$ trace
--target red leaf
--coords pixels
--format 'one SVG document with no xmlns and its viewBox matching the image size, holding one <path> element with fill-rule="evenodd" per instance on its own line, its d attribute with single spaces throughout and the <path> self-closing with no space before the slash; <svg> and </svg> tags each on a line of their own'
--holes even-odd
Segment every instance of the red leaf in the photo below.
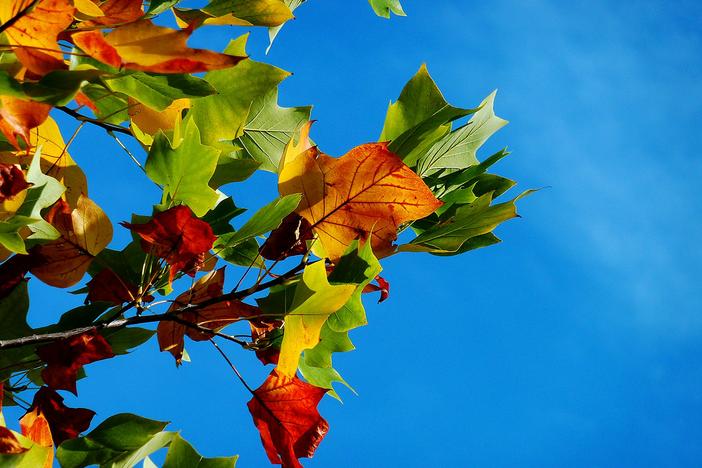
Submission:
<svg viewBox="0 0 702 468">
<path fill-rule="evenodd" d="M 328 423 L 320 415 L 316 407 L 327 390 L 309 384 L 296 377 L 292 379 L 278 375 L 274 369 L 262 386 L 254 391 L 254 396 L 247 404 L 261 436 L 262 441 L 270 461 L 275 464 L 282 464 L 284 468 L 303 468 L 297 458 L 312 457 L 317 447 L 328 431 Z"/>
<path fill-rule="evenodd" d="M 108 0 L 101 4 L 100 8 L 105 15 L 101 17 L 97 17 L 88 22 L 84 22 L 81 26 L 86 27 L 96 25 L 115 26 L 132 22 L 142 17 L 144 14 L 142 6 L 143 0 Z"/>
<path fill-rule="evenodd" d="M 198 310 L 181 313 L 180 318 L 185 321 L 216 331 L 243 318 L 259 314 L 260 310 L 256 307 L 237 301 L 221 301 Z M 177 366 L 181 363 L 184 347 L 184 335 L 195 341 L 202 341 L 210 339 L 212 335 L 174 321 L 161 321 L 157 328 L 157 333 L 160 349 L 169 352 L 175 357 Z M 192 289 L 178 296 L 169 309 L 170 313 L 187 305 L 195 305 L 207 300 L 223 295 L 224 275 L 224 267 L 203 277 L 194 285 Z"/>
<path fill-rule="evenodd" d="M 142 224 L 121 223 L 122 225 L 135 232 L 142 238 L 142 248 L 147 252 L 164 259 L 171 267 L 169 281 L 173 279 L 177 272 L 183 271 L 193 276 L 204 259 L 204 254 L 211 249 L 216 238 L 209 224 L 195 217 L 188 206 L 180 205 L 156 214 L 149 222 Z"/>
<path fill-rule="evenodd" d="M 36 354 L 48 365 L 41 374 L 43 380 L 50 388 L 67 390 L 77 395 L 76 386 L 77 373 L 83 365 L 115 356 L 110 345 L 94 328 L 92 331 L 57 341 L 37 348 Z"/>
<path fill-rule="evenodd" d="M 66 407 L 63 403 L 63 398 L 55 391 L 47 387 L 42 387 L 36 392 L 32 405 L 22 420 L 26 422 L 32 414 L 44 417 L 48 423 L 51 432 L 51 436 L 56 446 L 60 445 L 63 441 L 75 438 L 82 432 L 88 429 L 95 412 L 84 408 L 72 408 Z M 23 425 L 23 434 L 25 433 Z"/>
<path fill-rule="evenodd" d="M 377 285 L 369 284 L 365 286 L 362 292 L 365 293 L 380 291 L 380 297 L 378 303 L 380 303 L 388 299 L 389 295 L 390 283 L 379 275 L 375 277 L 375 281 L 378 283 Z"/>
<path fill-rule="evenodd" d="M 261 257 L 271 260 L 281 260 L 294 255 L 301 255 L 307 252 L 306 240 L 312 240 L 314 236 L 312 231 L 312 227 L 306 219 L 294 212 L 284 218 L 279 227 L 273 230 L 260 250 Z"/>
<path fill-rule="evenodd" d="M 283 322 L 279 321 L 266 322 L 262 320 L 251 320 L 250 323 L 252 343 L 262 347 L 256 349 L 255 353 L 257 357 L 264 365 L 271 364 L 277 364 L 280 352 L 280 343 L 270 343 L 274 338 L 273 333 L 282 327 Z"/>
<path fill-rule="evenodd" d="M 34 265 L 37 259 L 30 255 L 15 255 L 0 265 L 0 299 L 1 299 L 9 295 L 19 283 L 25 279 L 25 276 Z"/>
<path fill-rule="evenodd" d="M 0 202 L 11 199 L 29 186 L 22 171 L 19 166 L 12 164 L 6 164 L 0 163 Z"/>
<path fill-rule="evenodd" d="M 135 300 L 138 294 L 138 288 L 131 283 L 124 280 L 109 268 L 105 268 L 92 278 L 87 284 L 88 289 L 87 300 L 91 302 L 103 301 L 118 304 Z M 149 302 L 153 300 L 153 296 L 147 295 L 142 298 L 142 302 Z"/>
</svg>

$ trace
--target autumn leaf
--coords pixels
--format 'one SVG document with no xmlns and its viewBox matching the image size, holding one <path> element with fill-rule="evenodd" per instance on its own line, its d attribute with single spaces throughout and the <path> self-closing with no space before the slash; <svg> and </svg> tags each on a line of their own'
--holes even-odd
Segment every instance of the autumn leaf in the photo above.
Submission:
<svg viewBox="0 0 702 468">
<path fill-rule="evenodd" d="M 356 288 L 354 284 L 329 285 L 325 265 L 320 261 L 306 267 L 303 273 L 301 281 L 297 284 L 290 311 L 286 312 L 284 334 L 277 369 L 281 376 L 293 377 L 296 372 L 301 353 L 306 349 L 312 348 L 318 344 L 321 327 L 329 316 L 338 310 L 350 299 Z"/>
<path fill-rule="evenodd" d="M 390 285 L 389 282 L 379 275 L 375 277 L 376 284 L 368 283 L 363 289 L 363 293 L 380 292 L 380 297 L 377 303 L 381 303 L 389 298 Z"/>
<path fill-rule="evenodd" d="M 59 200 L 46 216 L 46 220 L 54 226 L 60 233 L 60 238 L 47 244 L 39 245 L 32 249 L 32 255 L 36 257 L 38 264 L 31 269 L 32 273 L 42 281 L 52 286 L 59 287 L 68 287 L 78 282 L 83 277 L 94 257 L 102 251 L 111 241 L 113 232 L 111 222 L 104 212 L 91 200 L 81 195 L 78 200 L 76 209 L 71 210 L 65 201 Z"/>
<path fill-rule="evenodd" d="M 87 300 L 91 302 L 103 301 L 118 304 L 135 300 L 138 295 L 138 288 L 133 284 L 119 277 L 115 272 L 108 268 L 104 268 L 91 279 L 86 285 L 88 289 Z M 143 298 L 145 302 L 149 302 L 148 298 Z"/>
<path fill-rule="evenodd" d="M 297 458 L 312 457 L 317 447 L 328 431 L 328 423 L 320 415 L 316 406 L 327 391 L 301 381 L 298 377 L 290 378 L 286 377 L 273 370 L 264 383 L 254 391 L 254 396 L 248 403 L 249 410 L 259 431 L 266 452 L 271 463 L 280 464 L 287 468 L 303 468 Z"/>
<path fill-rule="evenodd" d="M 51 468 L 53 464 L 54 453 L 53 448 L 54 443 L 49 423 L 45 417 L 38 408 L 32 408 L 20 420 L 20 426 L 23 435 L 38 445 L 48 449 L 44 458 L 43 468 Z"/>
<path fill-rule="evenodd" d="M 30 142 L 30 131 L 35 128 L 41 125 L 48 117 L 51 106 L 47 104 L 5 96 L 0 98 L 0 130 L 10 143 L 19 150 L 21 146 L 17 139 L 18 135 L 22 137 L 25 143 Z"/>
<path fill-rule="evenodd" d="M 272 27 L 278 26 L 293 18 L 290 8 L 281 0 L 247 0 L 243 1 L 221 0 L 214 0 L 202 9 L 184 9 L 174 8 L 173 11 L 181 26 L 189 25 L 196 27 L 203 25 L 267 26 Z"/>
<path fill-rule="evenodd" d="M 205 253 L 211 249 L 216 238 L 209 224 L 194 217 L 192 211 L 186 206 L 180 205 L 156 214 L 149 222 L 142 224 L 121 223 L 122 225 L 135 232 L 142 238 L 142 247 L 145 251 L 165 260 L 171 267 L 169 282 L 173 279 L 178 272 L 183 271 L 194 276 L 196 269 L 204 259 Z"/>
<path fill-rule="evenodd" d="M 308 250 L 307 241 L 311 241 L 313 237 L 312 227 L 306 219 L 293 212 L 284 218 L 279 227 L 272 231 L 261 248 L 260 253 L 262 257 L 271 260 L 282 260 L 290 256 L 305 254 Z"/>
<path fill-rule="evenodd" d="M 191 107 L 191 100 L 186 98 L 175 100 L 165 109 L 159 112 L 130 98 L 129 101 L 129 114 L 132 124 L 135 125 L 142 131 L 149 135 L 153 136 L 157 134 L 159 130 L 166 132 L 174 129 L 176 125 L 180 122 L 182 111 Z"/>
<path fill-rule="evenodd" d="M 393 242 L 397 237 L 397 230 L 401 224 L 428 216 L 442 204 L 432 193 L 422 180 L 394 154 L 388 150 L 385 143 L 366 144 L 355 148 L 340 158 L 336 159 L 319 152 L 316 147 L 306 148 L 310 146 L 307 136 L 309 126 L 303 130 L 298 145 L 289 147 L 281 161 L 279 176 L 279 190 L 282 195 L 302 192 L 303 198 L 296 211 L 309 222 L 319 239 L 322 249 L 320 254 L 334 261 L 338 259 L 354 239 L 371 240 L 373 251 L 379 257 L 387 256 L 394 251 Z"/>
<path fill-rule="evenodd" d="M 95 25 L 112 26 L 117 26 L 135 21 L 144 15 L 142 3 L 143 5 L 143 0 L 108 0 L 98 6 L 101 11 L 102 15 L 94 17 L 91 21 L 83 22 L 80 27 L 90 27 Z"/>
<path fill-rule="evenodd" d="M 53 389 L 68 390 L 77 395 L 76 384 L 77 373 L 83 365 L 104 359 L 115 357 L 109 344 L 95 329 L 91 331 L 60 340 L 37 348 L 36 353 L 47 365 L 41 372 L 42 378 L 47 385 Z"/>
<path fill-rule="evenodd" d="M 4 202 L 7 200 L 11 200 L 22 191 L 29 187 L 29 186 L 21 169 L 18 165 L 13 165 L 0 163 L 0 202 Z"/>
<path fill-rule="evenodd" d="M 187 311 L 179 315 L 182 320 L 217 332 L 228 325 L 244 318 L 259 314 L 258 308 L 238 301 L 221 301 L 191 312 Z M 212 335 L 187 326 L 181 322 L 171 321 L 160 321 L 157 330 L 159 345 L 161 350 L 170 352 L 176 360 L 177 365 L 181 364 L 184 348 L 184 335 L 195 341 L 201 341 L 210 339 Z M 196 305 L 207 300 L 222 296 L 224 281 L 224 268 L 223 268 L 204 276 L 197 281 L 192 289 L 178 296 L 171 306 L 168 312 L 173 312 L 189 305 Z"/>
<path fill-rule="evenodd" d="M 66 440 L 75 438 L 82 432 L 87 430 L 95 413 L 90 410 L 82 408 L 70 408 L 65 406 L 62 397 L 55 391 L 47 387 L 41 387 L 37 392 L 27 414 L 22 418 L 23 426 L 41 428 L 42 434 L 38 439 L 27 436 L 31 439 L 43 445 L 42 441 L 49 442 L 53 441 L 57 446 Z M 43 425 L 38 425 L 34 422 L 42 417 L 48 424 L 51 433 L 47 436 L 43 432 Z"/>
<path fill-rule="evenodd" d="M 42 76 L 53 70 L 68 68 L 63 59 L 63 54 L 57 43 L 57 36 L 70 25 L 73 20 L 74 8 L 70 0 L 41 0 L 31 9 L 33 0 L 5 0 L 0 7 L 0 22 L 4 23 L 29 7 L 29 11 L 4 32 L 17 57 L 30 72 L 38 76 Z"/>
<path fill-rule="evenodd" d="M 231 67 L 246 57 L 228 55 L 201 49 L 194 49 L 187 47 L 186 43 L 190 34 L 190 30 L 176 30 L 156 25 L 146 19 L 113 29 L 107 36 L 96 30 L 75 33 L 71 36 L 74 44 L 95 59 L 114 67 L 158 73 L 194 73 Z"/>
</svg>

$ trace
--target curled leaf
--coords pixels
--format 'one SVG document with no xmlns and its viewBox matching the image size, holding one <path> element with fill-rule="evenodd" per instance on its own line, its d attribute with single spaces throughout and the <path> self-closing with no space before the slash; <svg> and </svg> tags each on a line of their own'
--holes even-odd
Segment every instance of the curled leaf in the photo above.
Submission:
<svg viewBox="0 0 702 468">
<path fill-rule="evenodd" d="M 305 383 L 296 377 L 292 378 L 285 377 L 273 370 L 264 383 L 254 391 L 254 396 L 248 403 L 248 407 L 258 429 L 265 449 L 271 463 L 280 464 L 287 468 L 303 468 L 297 458 L 312 457 L 317 447 L 328 431 L 328 422 L 322 418 L 317 409 L 317 405 L 327 390 Z"/>
<path fill-rule="evenodd" d="M 18 165 L 4 164 L 0 163 L 0 202 L 13 199 L 18 194 L 29 187 L 24 174 Z"/>
<path fill-rule="evenodd" d="M 76 385 L 77 374 L 82 366 L 100 360 L 115 357 L 112 349 L 108 342 L 96 330 L 77 335 L 38 347 L 36 353 L 48 366 L 42 370 L 41 376 L 45 383 L 53 389 L 62 389 L 77 394 Z"/>
</svg>

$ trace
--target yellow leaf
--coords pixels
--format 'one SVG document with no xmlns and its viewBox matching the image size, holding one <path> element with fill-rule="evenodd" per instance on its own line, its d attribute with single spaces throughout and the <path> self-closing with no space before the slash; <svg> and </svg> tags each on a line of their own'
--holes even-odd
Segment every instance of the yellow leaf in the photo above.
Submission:
<svg viewBox="0 0 702 468">
<path fill-rule="evenodd" d="M 17 46 L 12 49 L 22 64 L 33 74 L 41 76 L 55 69 L 67 68 L 64 62 L 62 53 L 57 43 L 57 36 L 72 23 L 75 10 L 70 0 L 41 0 L 30 12 L 24 15 L 4 32 L 10 45 Z M 0 4 L 0 23 L 6 22 L 32 4 L 32 0 L 3 0 Z"/>
<path fill-rule="evenodd" d="M 306 267 L 303 273 L 301 282 L 297 285 L 290 312 L 285 317 L 284 334 L 277 369 L 280 374 L 290 377 L 295 375 L 301 353 L 306 349 L 314 348 L 319 341 L 321 328 L 329 316 L 342 307 L 350 298 L 356 288 L 354 284 L 330 285 L 327 278 L 325 266 L 322 260 Z"/>
<path fill-rule="evenodd" d="M 130 98 L 129 101 L 129 113 L 132 123 L 136 125 L 139 129 L 149 135 L 153 136 L 160 130 L 164 131 L 173 130 L 181 120 L 182 110 L 190 108 L 191 102 L 189 98 L 176 99 L 172 104 L 162 111 L 157 111 Z"/>
<path fill-rule="evenodd" d="M 442 204 L 419 177 L 382 143 L 366 144 L 353 149 L 341 158 L 333 158 L 318 151 L 316 147 L 311 147 L 307 136 L 308 128 L 304 128 L 299 143 L 288 147 L 281 161 L 279 173 L 279 191 L 281 195 L 302 193 L 303 197 L 296 211 L 309 222 L 321 244 L 323 255 L 335 262 L 354 239 L 370 240 L 373 251 L 380 257 L 394 253 L 393 241 L 397 238 L 398 227 L 404 223 L 423 218 L 434 212 Z"/>
<path fill-rule="evenodd" d="M 105 15 L 101 8 L 91 0 L 74 0 L 74 5 L 77 11 L 86 17 L 93 18 L 101 17 Z"/>
<path fill-rule="evenodd" d="M 47 284 L 58 287 L 68 287 L 74 285 L 83 277 L 94 257 L 107 247 L 112 238 L 113 230 L 110 220 L 100 207 L 82 194 L 78 199 L 76 208 L 72 210 L 66 202 L 59 200 L 46 216 L 48 222 L 52 224 L 60 233 L 60 238 L 47 244 L 37 246 L 32 252 L 38 260 L 38 265 L 30 270 L 34 275 Z"/>
<path fill-rule="evenodd" d="M 208 50 L 188 48 L 186 44 L 191 30 L 176 30 L 156 25 L 147 20 L 141 20 L 114 29 L 106 35 L 97 30 L 75 33 L 72 37 L 74 44 L 95 59 L 114 67 L 158 73 L 194 73 L 231 67 L 245 58 L 218 53 Z"/>
</svg>

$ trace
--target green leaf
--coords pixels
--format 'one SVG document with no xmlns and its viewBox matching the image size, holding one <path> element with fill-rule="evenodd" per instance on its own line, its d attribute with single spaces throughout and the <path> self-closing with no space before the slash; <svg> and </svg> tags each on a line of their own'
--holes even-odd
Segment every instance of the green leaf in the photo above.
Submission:
<svg viewBox="0 0 702 468">
<path fill-rule="evenodd" d="M 84 83 L 102 75 L 103 71 L 93 70 L 55 70 L 45 75 L 37 82 L 20 82 L 11 77 L 6 71 L 0 71 L 0 95 L 26 99 L 53 105 L 54 106 L 64 106 L 71 101 Z"/>
<path fill-rule="evenodd" d="M 220 195 L 207 184 L 214 173 L 220 151 L 200 143 L 200 133 L 193 119 L 187 119 L 184 123 L 185 128 L 182 140 L 175 148 L 163 132 L 157 134 L 146 161 L 145 170 L 150 179 L 163 186 L 164 194 L 174 201 L 183 203 L 189 206 L 197 217 L 204 215 L 217 204 Z"/>
<path fill-rule="evenodd" d="M 29 307 L 29 299 L 26 282 L 22 281 L 5 297 L 0 300 L 0 339 L 9 339 L 31 335 L 34 331 L 27 323 L 26 317 Z M 0 351 L 0 362 L 3 354 L 10 350 Z"/>
<path fill-rule="evenodd" d="M 220 237 L 219 245 L 226 247 L 231 247 L 247 240 L 260 236 L 277 228 L 285 217 L 297 208 L 301 198 L 301 194 L 292 194 L 277 199 L 261 208 L 236 232 Z"/>
<path fill-rule="evenodd" d="M 190 112 L 195 122 L 201 131 L 202 143 L 220 148 L 223 146 L 231 149 L 231 142 L 240 136 L 248 115 L 252 102 L 272 90 L 290 74 L 284 70 L 248 59 L 232 67 L 207 73 L 204 78 L 217 90 L 218 94 L 199 99 L 194 102 Z M 224 52 L 233 55 L 247 55 L 245 50 L 248 34 L 231 42 Z"/>
<path fill-rule="evenodd" d="M 227 239 L 220 241 L 216 241 L 213 249 L 218 256 L 230 264 L 247 267 L 265 268 L 264 260 L 259 256 L 259 245 L 256 239 L 252 238 L 232 246 L 226 246 Z"/>
<path fill-rule="evenodd" d="M 154 331 L 143 328 L 135 327 L 130 327 L 112 331 L 103 332 L 103 335 L 110 345 L 114 354 L 127 354 L 129 350 L 135 348 L 148 341 L 155 333 Z"/>
<path fill-rule="evenodd" d="M 370 5 L 378 16 L 386 18 L 390 18 L 390 14 L 391 12 L 399 16 L 407 16 L 403 10 L 399 0 L 369 0 Z"/>
<path fill-rule="evenodd" d="M 246 209 L 237 207 L 234 203 L 232 197 L 228 197 L 221 201 L 201 219 L 206 222 L 212 227 L 213 233 L 217 236 L 234 231 L 230 223 L 233 218 L 245 212 Z"/>
<path fill-rule="evenodd" d="M 123 94 L 112 91 L 101 85 L 93 84 L 89 84 L 82 87 L 81 91 L 89 98 L 98 110 L 96 116 L 107 123 L 115 124 L 119 124 L 125 121 L 129 120 L 128 109 L 128 103 L 126 98 Z"/>
<path fill-rule="evenodd" d="M 0 454 L 0 466 L 4 467 L 21 468 L 34 468 L 43 466 L 52 447 L 44 447 L 35 443 L 21 434 L 13 431 L 13 433 L 22 446 L 29 449 L 24 453 L 11 455 L 7 454 Z M 2 419 L 1 414 L 0 419 Z"/>
<path fill-rule="evenodd" d="M 515 202 L 534 191 L 528 191 L 508 202 L 492 205 L 493 193 L 487 193 L 477 199 L 474 203 L 462 206 L 457 209 L 454 217 L 447 221 L 425 231 L 409 243 L 399 247 L 399 251 L 431 252 L 432 253 L 455 254 L 465 251 L 461 247 L 472 238 L 490 233 L 500 224 L 509 219 L 517 217 Z"/>
<path fill-rule="evenodd" d="M 344 385 L 355 393 L 355 391 L 333 367 L 332 358 L 332 353 L 339 352 L 348 352 L 356 349 L 348 336 L 348 332 L 335 332 L 329 327 L 328 322 L 324 324 L 320 333 L 320 341 L 314 348 L 306 350 L 300 360 L 299 367 L 300 371 L 307 381 L 316 386 L 329 389 L 329 395 L 339 400 L 341 400 L 338 394 L 333 387 L 334 382 L 338 382 Z"/>
<path fill-rule="evenodd" d="M 493 109 L 495 91 L 482 101 L 478 110 L 466 125 L 454 131 L 437 141 L 418 162 L 418 174 L 423 177 L 444 169 L 457 170 L 478 164 L 476 153 L 486 140 L 498 130 L 509 122 L 496 116 Z"/>
<path fill-rule="evenodd" d="M 171 443 L 164 463 L 163 468 L 233 468 L 235 467 L 238 456 L 228 457 L 206 458 L 202 456 L 186 441 L 177 433 Z"/>
<path fill-rule="evenodd" d="M 145 444 L 155 435 L 164 429 L 169 422 L 165 422 L 152 420 L 136 415 L 128 413 L 122 413 L 110 417 L 100 424 L 85 437 L 93 441 L 116 450 L 132 450 L 137 449 Z"/>
<path fill-rule="evenodd" d="M 439 139 L 445 136 L 450 129 L 450 122 L 475 112 L 475 109 L 465 109 L 454 107 L 448 104 L 428 72 L 426 66 L 422 65 L 417 73 L 404 87 L 397 101 L 389 105 L 380 141 L 391 141 L 389 149 L 403 158 L 404 162 L 410 166 L 414 165 L 428 147 Z"/>
<path fill-rule="evenodd" d="M 174 6 L 178 4 L 182 0 L 150 0 L 149 7 L 146 13 L 146 17 L 150 18 L 158 15 Z"/>
<path fill-rule="evenodd" d="M 275 27 L 281 25 L 293 17 L 290 9 L 285 2 L 278 0 L 214 0 L 201 10 L 201 11 L 210 17 L 217 18 L 229 15 L 248 24 L 242 25 Z"/>
<path fill-rule="evenodd" d="M 233 142 L 241 147 L 246 156 L 259 162 L 261 169 L 277 173 L 279 162 L 285 147 L 302 125 L 310 119 L 311 107 L 305 107 L 283 108 L 278 105 L 278 92 L 276 88 L 255 100 L 251 106 L 247 121 L 243 129 L 243 134 Z"/>
<path fill-rule="evenodd" d="M 269 44 L 266 50 L 266 54 L 268 54 L 277 35 L 280 31 L 284 25 L 281 25 L 269 28 L 268 32 L 269 34 Z M 292 12 L 307 0 L 282 0 L 288 7 Z"/>
<path fill-rule="evenodd" d="M 218 160 L 215 172 L 210 181 L 210 186 L 214 188 L 218 188 L 223 185 L 230 183 L 243 181 L 249 178 L 259 167 L 260 163 L 253 159 L 240 159 L 235 152 L 226 155 L 222 154 Z"/>
<path fill-rule="evenodd" d="M 155 75 L 139 72 L 104 79 L 107 86 L 114 91 L 122 93 L 158 111 L 163 111 L 175 100 L 185 98 L 198 98 L 215 94 L 215 88 L 206 81 L 200 78 L 186 74 Z"/>
</svg>

